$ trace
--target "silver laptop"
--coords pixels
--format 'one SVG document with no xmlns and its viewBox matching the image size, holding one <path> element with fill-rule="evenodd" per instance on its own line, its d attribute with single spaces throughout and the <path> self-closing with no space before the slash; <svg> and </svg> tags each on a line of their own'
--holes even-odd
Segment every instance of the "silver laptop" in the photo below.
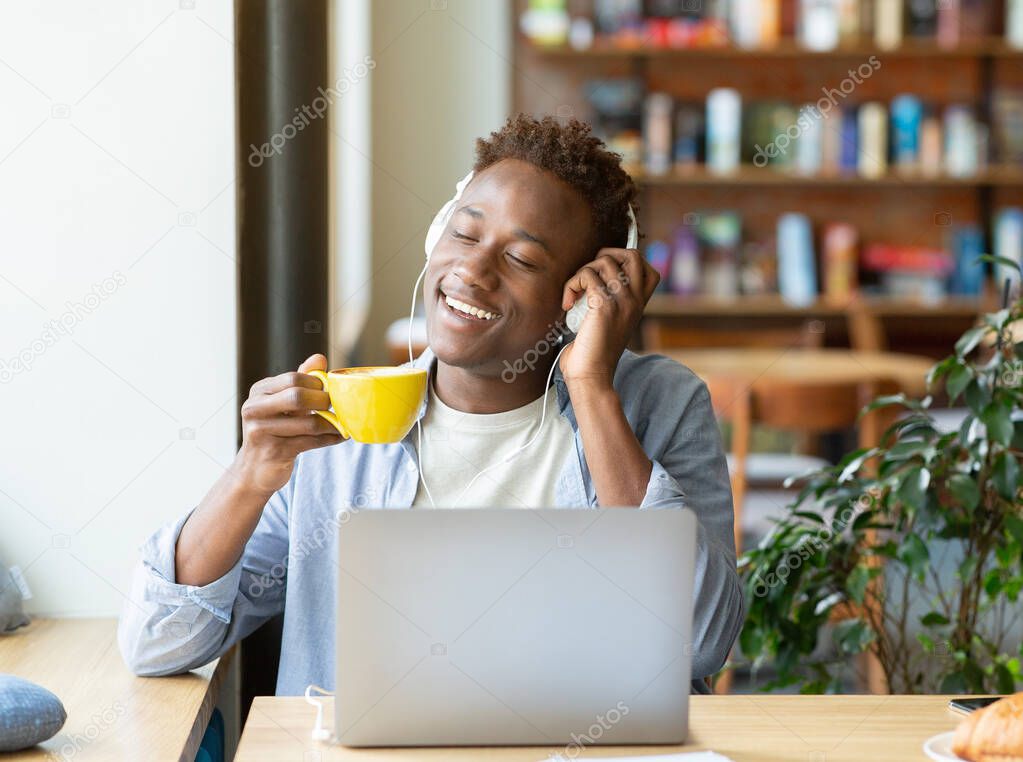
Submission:
<svg viewBox="0 0 1023 762">
<path fill-rule="evenodd" d="M 340 527 L 335 732 L 342 744 L 352 746 L 561 745 L 682 743 L 687 733 L 696 519 L 689 510 L 576 509 L 430 509 L 426 510 L 364 510 L 350 514 Z"/>
</svg>

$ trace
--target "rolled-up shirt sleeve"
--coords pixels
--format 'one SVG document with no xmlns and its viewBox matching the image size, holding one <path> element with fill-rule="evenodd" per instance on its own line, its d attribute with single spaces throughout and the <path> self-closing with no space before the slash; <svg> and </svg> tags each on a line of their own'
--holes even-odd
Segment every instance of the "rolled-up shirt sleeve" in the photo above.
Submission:
<svg viewBox="0 0 1023 762">
<path fill-rule="evenodd" d="M 681 412 L 673 431 L 653 465 L 641 509 L 690 508 L 697 517 L 697 548 L 694 584 L 693 655 L 692 672 L 695 689 L 707 690 L 700 678 L 716 673 L 724 664 L 739 632 L 743 618 L 743 600 L 736 567 L 732 497 L 725 456 L 706 385 L 693 377 L 697 386 Z"/>
<path fill-rule="evenodd" d="M 176 583 L 175 556 L 178 537 L 191 512 L 154 533 L 142 546 L 142 557 L 134 572 L 131 592 L 124 606 L 118 628 L 118 643 L 125 662 L 137 675 L 152 676 L 175 674 L 204 665 L 273 616 L 283 611 L 286 586 L 288 551 L 288 497 L 294 484 L 290 482 L 268 500 L 260 520 L 239 561 L 222 577 L 202 587 Z"/>
</svg>

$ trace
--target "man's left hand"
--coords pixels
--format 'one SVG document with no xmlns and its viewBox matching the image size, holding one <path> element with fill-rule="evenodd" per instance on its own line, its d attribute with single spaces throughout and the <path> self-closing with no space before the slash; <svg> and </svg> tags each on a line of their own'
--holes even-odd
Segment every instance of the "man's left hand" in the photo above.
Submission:
<svg viewBox="0 0 1023 762">
<path fill-rule="evenodd" d="M 641 318 L 644 308 L 660 280 L 659 274 L 636 249 L 602 248 L 593 262 L 584 265 L 566 284 L 563 293 L 562 309 L 569 310 L 580 296 L 585 296 L 589 309 L 577 332 L 576 338 L 562 353 L 559 365 L 568 386 L 588 384 L 610 387 L 618 361 Z"/>
</svg>

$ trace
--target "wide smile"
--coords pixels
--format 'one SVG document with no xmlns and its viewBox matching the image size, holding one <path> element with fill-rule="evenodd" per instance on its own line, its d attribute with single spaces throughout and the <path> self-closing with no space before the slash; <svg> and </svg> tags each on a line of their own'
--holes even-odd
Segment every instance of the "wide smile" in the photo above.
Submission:
<svg viewBox="0 0 1023 762">
<path fill-rule="evenodd" d="M 499 319 L 503 316 L 498 312 L 449 296 L 440 290 L 440 296 L 445 306 L 446 311 L 460 319 L 478 323 L 489 323 Z"/>
</svg>

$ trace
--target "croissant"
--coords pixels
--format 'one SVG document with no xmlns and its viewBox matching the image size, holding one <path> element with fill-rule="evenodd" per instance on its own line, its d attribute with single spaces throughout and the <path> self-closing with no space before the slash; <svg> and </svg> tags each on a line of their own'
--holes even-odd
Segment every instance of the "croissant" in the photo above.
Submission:
<svg viewBox="0 0 1023 762">
<path fill-rule="evenodd" d="M 953 752 L 968 762 L 1023 762 L 1023 693 L 1016 693 L 970 714 L 958 725 L 953 738 Z"/>
</svg>

